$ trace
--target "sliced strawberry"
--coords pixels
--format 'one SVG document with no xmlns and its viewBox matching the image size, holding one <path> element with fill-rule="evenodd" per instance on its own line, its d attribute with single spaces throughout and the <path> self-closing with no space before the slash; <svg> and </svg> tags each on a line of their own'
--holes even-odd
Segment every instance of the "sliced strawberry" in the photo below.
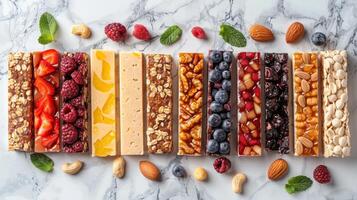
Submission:
<svg viewBox="0 0 357 200">
<path fill-rule="evenodd" d="M 54 115 L 56 111 L 55 103 L 53 97 L 48 95 L 43 98 L 44 99 L 43 104 L 43 112 L 46 112 L 47 114 Z"/>
<path fill-rule="evenodd" d="M 42 57 L 42 59 L 46 60 L 49 64 L 53 65 L 57 65 L 59 60 L 59 53 L 54 49 L 50 49 L 46 50 L 41 53 Z"/>
<path fill-rule="evenodd" d="M 52 84 L 48 82 L 44 79 L 40 77 L 37 77 L 34 84 L 38 91 L 42 96 L 50 95 L 54 95 L 55 91 L 55 90 Z"/>
<path fill-rule="evenodd" d="M 41 125 L 38 131 L 38 135 L 42 136 L 46 136 L 47 135 L 52 131 L 54 124 L 54 120 L 53 116 L 50 115 L 44 112 L 41 115 Z"/>
<path fill-rule="evenodd" d="M 56 144 L 58 143 L 59 135 L 60 134 L 52 134 L 50 135 L 49 135 L 45 137 L 43 137 L 41 142 L 42 146 L 46 147 L 47 148 L 51 148 Z"/>
<path fill-rule="evenodd" d="M 41 119 L 39 115 L 35 115 L 34 120 L 35 130 L 38 130 L 40 128 L 41 124 Z"/>
<path fill-rule="evenodd" d="M 39 65 L 37 69 L 36 70 L 37 76 L 38 76 L 42 77 L 52 73 L 56 71 L 56 68 L 51 65 L 51 64 L 44 60 L 41 60 Z"/>
<path fill-rule="evenodd" d="M 54 134 L 59 134 L 60 122 L 58 118 L 56 116 L 55 118 L 55 122 L 53 130 Z"/>
</svg>

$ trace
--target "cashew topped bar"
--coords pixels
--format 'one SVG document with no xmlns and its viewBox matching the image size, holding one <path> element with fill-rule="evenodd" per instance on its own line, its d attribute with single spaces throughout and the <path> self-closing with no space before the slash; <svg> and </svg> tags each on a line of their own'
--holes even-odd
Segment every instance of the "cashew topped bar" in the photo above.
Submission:
<svg viewBox="0 0 357 200">
<path fill-rule="evenodd" d="M 192 155 L 197 156 L 201 154 L 202 119 L 203 93 L 203 62 L 204 57 L 202 53 L 180 53 L 179 56 L 179 132 L 178 155 Z"/>
</svg>

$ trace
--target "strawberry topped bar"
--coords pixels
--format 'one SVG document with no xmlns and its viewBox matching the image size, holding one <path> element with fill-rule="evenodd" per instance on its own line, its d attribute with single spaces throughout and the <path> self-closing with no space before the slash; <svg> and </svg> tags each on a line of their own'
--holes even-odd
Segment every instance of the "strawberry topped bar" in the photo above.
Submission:
<svg viewBox="0 0 357 200">
<path fill-rule="evenodd" d="M 34 117 L 35 139 L 35 152 L 59 152 L 60 150 L 59 136 L 60 132 L 59 109 L 59 71 L 58 66 L 59 58 L 59 54 L 55 49 L 51 49 L 41 52 L 33 52 L 34 76 Z"/>
<path fill-rule="evenodd" d="M 63 150 L 63 152 L 69 153 L 86 152 L 88 151 L 88 112 L 87 114 L 88 105 L 88 55 L 81 52 L 75 53 L 64 53 L 61 57 L 60 71 L 61 75 L 61 106 L 60 117 L 62 126 L 61 128 L 62 134 L 61 139 Z"/>
</svg>

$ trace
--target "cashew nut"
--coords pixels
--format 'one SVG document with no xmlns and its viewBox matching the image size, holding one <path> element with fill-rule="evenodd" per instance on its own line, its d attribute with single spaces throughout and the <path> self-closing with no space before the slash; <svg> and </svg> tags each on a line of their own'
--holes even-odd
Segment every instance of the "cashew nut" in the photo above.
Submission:
<svg viewBox="0 0 357 200">
<path fill-rule="evenodd" d="M 246 179 L 247 179 L 245 174 L 241 173 L 238 173 L 233 177 L 232 182 L 232 191 L 236 193 L 241 193 L 243 190 L 243 185 L 246 181 Z"/>
<path fill-rule="evenodd" d="M 125 163 L 126 165 L 125 159 L 121 156 L 117 157 L 113 162 L 113 175 L 117 177 L 118 178 L 122 178 L 124 176 L 125 172 Z"/>
<path fill-rule="evenodd" d="M 73 175 L 78 173 L 82 168 L 83 164 L 83 162 L 78 160 L 79 161 L 77 161 L 70 163 L 64 163 L 62 166 L 62 171 L 65 173 Z"/>
<path fill-rule="evenodd" d="M 83 24 L 75 24 L 77 25 L 72 25 L 72 34 L 74 34 L 86 39 L 90 37 L 91 35 L 91 31 L 88 26 L 87 26 Z"/>
</svg>

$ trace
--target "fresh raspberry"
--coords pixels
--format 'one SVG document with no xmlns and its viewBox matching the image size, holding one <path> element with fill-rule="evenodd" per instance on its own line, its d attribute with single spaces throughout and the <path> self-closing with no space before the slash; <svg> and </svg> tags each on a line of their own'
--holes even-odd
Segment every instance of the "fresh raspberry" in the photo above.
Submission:
<svg viewBox="0 0 357 200">
<path fill-rule="evenodd" d="M 83 152 L 84 148 L 84 146 L 82 142 L 81 141 L 77 141 L 76 143 L 72 145 L 72 148 L 74 152 Z"/>
<path fill-rule="evenodd" d="M 331 177 L 330 173 L 328 169 L 325 165 L 320 165 L 316 167 L 313 173 L 314 179 L 318 182 L 322 184 L 325 184 L 330 182 L 331 181 Z"/>
<path fill-rule="evenodd" d="M 82 95 L 80 95 L 74 98 L 69 102 L 72 106 L 79 107 L 83 105 L 84 101 L 84 99 Z"/>
<path fill-rule="evenodd" d="M 75 108 L 75 107 L 70 104 L 66 103 L 66 105 L 65 103 L 61 110 L 61 117 L 65 122 L 72 123 L 76 121 L 77 117 L 77 112 Z"/>
<path fill-rule="evenodd" d="M 127 32 L 126 27 L 119 23 L 112 23 L 105 26 L 105 30 L 104 30 L 107 37 L 114 41 L 118 42 L 119 41 L 123 41 L 125 40 L 127 35 Z"/>
<path fill-rule="evenodd" d="M 72 71 L 76 69 L 76 64 L 75 60 L 71 57 L 65 55 L 61 58 L 60 69 L 62 73 L 67 74 L 71 73 Z"/>
<path fill-rule="evenodd" d="M 73 58 L 78 65 L 79 65 L 85 62 L 84 57 L 84 53 L 82 52 L 76 52 L 73 57 Z"/>
<path fill-rule="evenodd" d="M 75 81 L 71 80 L 67 80 L 65 81 L 64 81 L 62 86 L 61 93 L 62 97 L 65 99 L 70 99 L 76 97 L 79 91 L 78 85 L 77 85 Z"/>
<path fill-rule="evenodd" d="M 213 164 L 215 170 L 219 173 L 224 173 L 228 171 L 231 167 L 231 163 L 230 160 L 229 160 L 225 157 L 220 157 L 216 159 Z"/>
<path fill-rule="evenodd" d="M 83 85 L 84 84 L 84 80 L 83 76 L 79 70 L 76 70 L 72 72 L 71 75 L 72 79 L 79 85 Z"/>
<path fill-rule="evenodd" d="M 84 63 L 80 64 L 80 65 L 78 70 L 83 74 L 87 74 L 88 68 L 87 63 Z"/>
<path fill-rule="evenodd" d="M 86 110 L 84 106 L 78 106 L 77 108 L 77 112 L 79 117 L 84 117 L 86 112 Z"/>
<path fill-rule="evenodd" d="M 142 40 L 147 41 L 151 39 L 151 36 L 149 32 L 145 26 L 140 24 L 136 24 L 135 23 L 134 28 L 132 33 L 134 37 L 140 40 Z"/>
<path fill-rule="evenodd" d="M 64 144 L 73 144 L 78 138 L 78 132 L 76 128 L 71 124 L 63 124 L 62 129 L 62 140 Z"/>
<path fill-rule="evenodd" d="M 194 26 L 196 27 L 193 27 L 191 31 L 194 37 L 198 38 L 199 39 L 206 39 L 207 37 L 205 32 L 204 29 L 198 26 Z"/>
<path fill-rule="evenodd" d="M 74 126 L 80 129 L 83 129 L 84 125 L 84 121 L 83 118 L 79 118 L 75 121 Z"/>
</svg>

